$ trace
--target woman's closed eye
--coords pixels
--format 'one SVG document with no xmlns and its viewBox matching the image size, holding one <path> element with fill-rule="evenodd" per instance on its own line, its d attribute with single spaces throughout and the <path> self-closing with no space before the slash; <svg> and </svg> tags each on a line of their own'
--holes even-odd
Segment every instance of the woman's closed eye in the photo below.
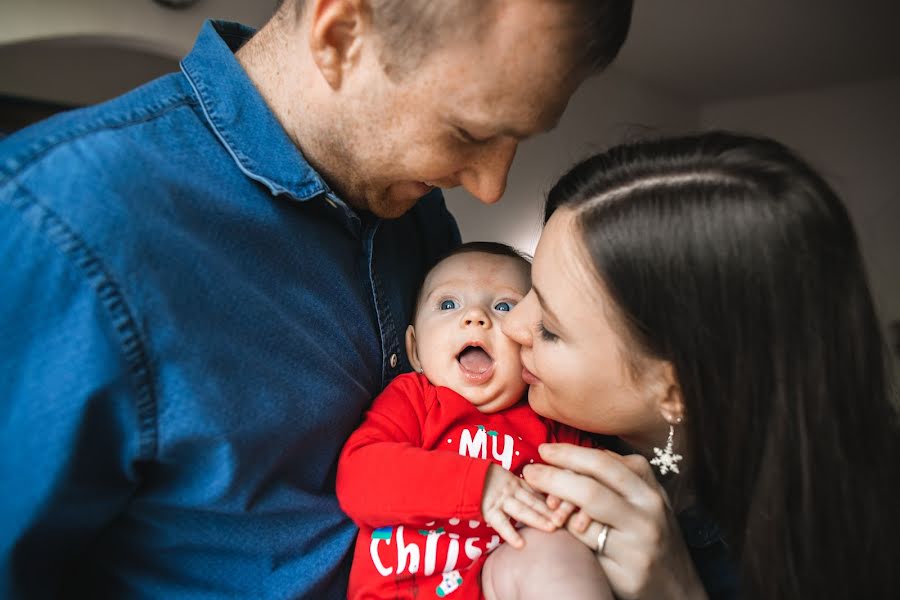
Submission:
<svg viewBox="0 0 900 600">
<path fill-rule="evenodd" d="M 538 332 L 543 340 L 549 342 L 553 342 L 558 340 L 559 338 L 557 335 L 546 328 L 543 321 L 540 321 L 537 326 Z"/>
</svg>

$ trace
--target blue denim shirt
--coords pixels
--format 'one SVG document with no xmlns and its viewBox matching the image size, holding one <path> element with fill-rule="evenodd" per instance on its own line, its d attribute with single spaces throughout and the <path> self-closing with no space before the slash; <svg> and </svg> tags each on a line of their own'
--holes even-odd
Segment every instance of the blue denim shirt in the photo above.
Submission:
<svg viewBox="0 0 900 600">
<path fill-rule="evenodd" d="M 348 562 L 357 529 L 339 509 L 334 494 L 335 463 L 341 446 L 372 399 L 395 375 L 409 369 L 402 342 L 416 286 L 429 262 L 459 242 L 459 233 L 438 192 L 427 195 L 404 217 L 386 222 L 350 209 L 304 161 L 232 54 L 253 32 L 237 24 L 207 23 L 179 72 L 164 77 L 105 104 L 57 116 L 0 141 L 0 536 L 0 597 L 40 596 L 195 598 L 343 598 Z"/>
</svg>

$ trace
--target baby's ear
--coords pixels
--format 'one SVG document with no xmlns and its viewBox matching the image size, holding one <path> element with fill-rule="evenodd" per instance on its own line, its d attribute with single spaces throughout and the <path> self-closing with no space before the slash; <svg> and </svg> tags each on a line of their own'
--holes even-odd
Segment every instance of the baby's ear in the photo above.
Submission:
<svg viewBox="0 0 900 600">
<path fill-rule="evenodd" d="M 421 372 L 421 364 L 418 358 L 416 343 L 415 330 L 413 325 L 409 325 L 406 330 L 405 339 L 407 356 L 411 365 L 416 372 Z"/>
</svg>

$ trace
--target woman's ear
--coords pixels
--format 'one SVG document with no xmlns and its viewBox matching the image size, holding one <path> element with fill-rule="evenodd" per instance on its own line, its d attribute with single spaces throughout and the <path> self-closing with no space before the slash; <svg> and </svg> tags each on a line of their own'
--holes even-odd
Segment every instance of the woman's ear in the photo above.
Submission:
<svg viewBox="0 0 900 600">
<path fill-rule="evenodd" d="M 406 331 L 405 338 L 406 350 L 409 361 L 414 370 L 421 373 L 422 371 L 422 367 L 417 354 L 415 330 L 413 325 L 409 325 Z"/>
<path fill-rule="evenodd" d="M 360 0 L 314 0 L 306 9 L 311 11 L 309 41 L 311 54 L 315 63 L 325 79 L 333 89 L 339 89 L 348 69 L 356 62 L 362 42 L 362 33 L 367 22 L 365 8 Z"/>
<path fill-rule="evenodd" d="M 664 419 L 671 424 L 679 424 L 685 419 L 685 406 L 680 386 L 677 379 L 673 365 L 667 361 L 661 364 L 661 384 L 665 388 L 659 399 L 659 409 Z"/>
</svg>

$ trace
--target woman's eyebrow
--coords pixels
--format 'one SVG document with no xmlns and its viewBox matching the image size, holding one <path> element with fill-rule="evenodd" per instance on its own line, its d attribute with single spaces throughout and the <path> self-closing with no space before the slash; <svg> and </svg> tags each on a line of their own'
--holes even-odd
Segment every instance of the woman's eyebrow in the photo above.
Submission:
<svg viewBox="0 0 900 600">
<path fill-rule="evenodd" d="M 551 319 L 555 324 L 560 325 L 560 320 L 556 316 L 553 310 L 548 306 L 538 288 L 533 284 L 532 288 L 544 312 L 548 314 Z"/>
</svg>

